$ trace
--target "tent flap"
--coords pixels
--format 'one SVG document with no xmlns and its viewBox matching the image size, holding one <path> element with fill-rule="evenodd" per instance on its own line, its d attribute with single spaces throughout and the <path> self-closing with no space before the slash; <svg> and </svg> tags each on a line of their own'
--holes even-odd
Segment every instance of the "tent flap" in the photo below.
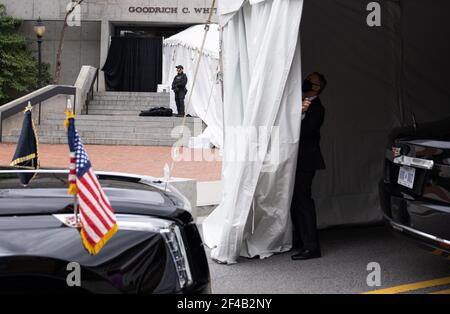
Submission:
<svg viewBox="0 0 450 314">
<path fill-rule="evenodd" d="M 225 90 L 224 107 L 225 134 L 223 176 L 224 195 L 221 204 L 203 223 L 205 243 L 212 248 L 211 254 L 214 259 L 233 264 L 239 255 L 248 256 L 265 256 L 291 249 L 291 226 L 289 212 L 296 161 L 301 117 L 301 91 L 298 87 L 301 83 L 300 50 L 298 37 L 303 1 L 265 1 L 255 5 L 247 4 L 229 21 L 224 30 L 224 86 Z M 265 163 L 264 158 L 251 160 L 251 153 L 255 146 L 254 138 L 248 135 L 248 129 L 259 129 L 261 142 L 256 146 L 267 156 L 273 157 L 271 149 L 279 149 L 278 158 L 272 168 Z M 279 130 L 279 139 L 272 135 L 273 145 L 269 145 L 270 137 L 264 137 L 264 131 Z M 244 152 L 244 159 L 234 160 L 234 153 L 240 150 Z M 266 191 L 277 194 L 267 196 Z M 250 215 L 251 209 L 254 215 Z"/>
</svg>

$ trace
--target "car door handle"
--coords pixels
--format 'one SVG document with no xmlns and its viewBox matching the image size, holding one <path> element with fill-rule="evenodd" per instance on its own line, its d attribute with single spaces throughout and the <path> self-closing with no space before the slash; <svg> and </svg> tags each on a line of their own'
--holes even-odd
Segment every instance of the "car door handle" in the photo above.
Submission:
<svg viewBox="0 0 450 314">
<path fill-rule="evenodd" d="M 392 161 L 396 164 L 398 164 L 406 166 L 415 167 L 423 169 L 430 170 L 434 167 L 434 161 L 406 156 L 402 155 L 402 156 L 397 157 Z"/>
</svg>

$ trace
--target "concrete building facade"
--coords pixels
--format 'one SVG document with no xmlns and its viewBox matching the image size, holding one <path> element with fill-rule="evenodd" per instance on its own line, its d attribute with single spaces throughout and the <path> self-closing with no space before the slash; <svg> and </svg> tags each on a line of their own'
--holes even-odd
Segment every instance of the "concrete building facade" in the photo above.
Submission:
<svg viewBox="0 0 450 314">
<path fill-rule="evenodd" d="M 65 36 L 62 60 L 61 84 L 74 84 L 82 65 L 88 65 L 98 68 L 103 66 L 107 58 L 112 36 L 120 36 L 132 33 L 136 36 L 143 34 L 167 37 L 191 25 L 205 23 L 211 10 L 212 0 L 85 0 L 71 17 L 71 26 L 67 28 Z M 5 5 L 8 14 L 24 21 L 19 32 L 35 42 L 34 25 L 40 17 L 45 24 L 46 30 L 42 47 L 43 61 L 50 64 L 53 72 L 55 64 L 60 35 L 65 15 L 72 2 L 71 0 L 0 0 L 0 3 Z M 105 89 L 105 84 L 102 75 L 100 75 L 100 89 Z M 217 21 L 216 9 L 213 9 L 213 21 Z"/>
</svg>

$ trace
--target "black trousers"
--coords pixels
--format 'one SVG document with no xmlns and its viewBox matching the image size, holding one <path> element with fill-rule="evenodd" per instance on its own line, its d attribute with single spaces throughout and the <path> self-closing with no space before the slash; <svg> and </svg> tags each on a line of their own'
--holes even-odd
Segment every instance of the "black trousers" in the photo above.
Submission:
<svg viewBox="0 0 450 314">
<path fill-rule="evenodd" d="M 304 170 L 298 170 L 296 176 L 296 182 L 295 182 L 293 198 L 291 208 L 291 216 L 294 227 L 294 244 L 301 248 L 311 250 L 321 249 L 318 238 L 315 203 L 312 197 L 312 184 L 315 174 L 315 170 L 308 171 Z"/>
<path fill-rule="evenodd" d="M 185 106 L 184 102 L 186 93 L 185 91 L 177 91 L 179 92 L 175 92 L 175 98 L 177 109 L 178 114 L 185 114 Z"/>
</svg>

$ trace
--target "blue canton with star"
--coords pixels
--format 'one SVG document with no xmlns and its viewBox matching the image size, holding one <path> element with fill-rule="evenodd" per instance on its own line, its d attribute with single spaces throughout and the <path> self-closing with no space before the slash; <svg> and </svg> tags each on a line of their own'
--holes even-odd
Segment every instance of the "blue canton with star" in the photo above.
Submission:
<svg viewBox="0 0 450 314">
<path fill-rule="evenodd" d="M 84 146 L 74 124 L 74 119 L 70 119 L 69 123 L 68 132 L 68 136 L 70 151 L 75 153 L 75 162 L 76 174 L 78 178 L 82 177 L 89 170 L 91 166 L 88 156 L 84 148 Z"/>
</svg>

